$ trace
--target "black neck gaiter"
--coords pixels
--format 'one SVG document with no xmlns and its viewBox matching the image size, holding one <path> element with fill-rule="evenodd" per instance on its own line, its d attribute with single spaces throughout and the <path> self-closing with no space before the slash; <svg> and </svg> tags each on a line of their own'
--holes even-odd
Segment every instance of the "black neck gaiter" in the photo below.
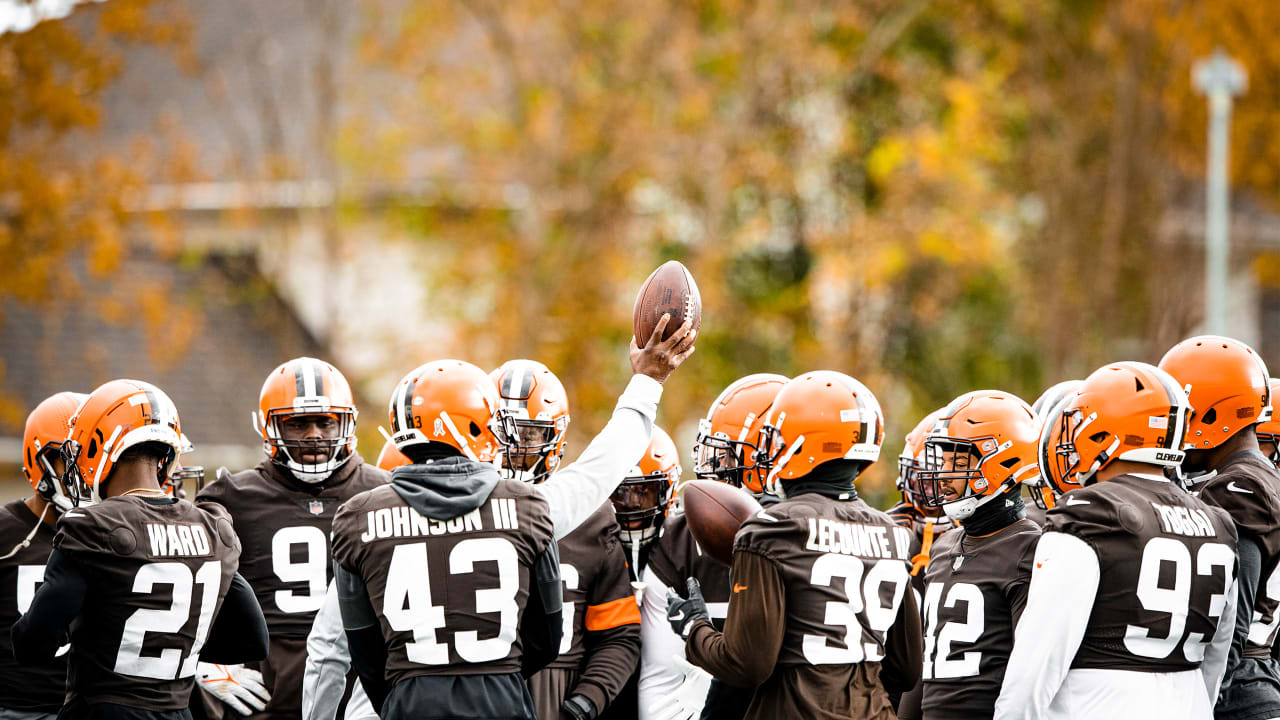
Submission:
<svg viewBox="0 0 1280 720">
<path fill-rule="evenodd" d="M 1025 517 L 1025 508 L 1019 485 L 977 508 L 973 515 L 960 523 L 967 534 L 973 536 L 987 535 L 998 531 Z"/>
<path fill-rule="evenodd" d="M 783 480 L 782 485 L 787 497 L 795 497 L 802 494 L 813 493 L 832 498 L 844 500 L 852 500 L 857 498 L 857 493 L 853 483 L 865 464 L 863 461 L 839 459 L 823 463 L 804 476 L 791 480 Z"/>
</svg>

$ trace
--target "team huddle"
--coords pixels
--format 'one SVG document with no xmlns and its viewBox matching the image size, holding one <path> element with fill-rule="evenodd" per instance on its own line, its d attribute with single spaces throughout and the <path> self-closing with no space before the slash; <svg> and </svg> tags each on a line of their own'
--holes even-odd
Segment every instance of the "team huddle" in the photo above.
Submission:
<svg viewBox="0 0 1280 720">
<path fill-rule="evenodd" d="M 697 427 L 692 475 L 742 488 L 762 505 L 735 534 L 730 565 L 702 552 L 680 507 L 680 451 L 655 421 L 664 381 L 693 353 L 697 331 L 688 319 L 664 340 L 666 318 L 630 356 L 633 374 L 609 420 L 573 463 L 566 460 L 567 392 L 550 368 L 530 360 L 511 360 L 490 373 L 458 359 L 427 362 L 405 375 L 390 394 L 384 448 L 372 466 L 356 450 L 357 414 L 350 386 L 335 366 L 310 358 L 291 359 L 268 375 L 253 421 L 266 455 L 255 468 L 210 479 L 179 461 L 190 448 L 172 400 L 157 386 L 114 379 L 87 395 L 63 391 L 39 404 L 28 418 L 21 451 L 33 495 L 0 511 L 0 720 L 406 719 L 651 720 L 810 718 L 1280 718 L 1280 571 L 1280 421 L 1272 421 L 1272 382 L 1262 358 L 1239 340 L 1203 335 L 1175 345 L 1158 365 L 1120 361 L 1049 389 L 1032 405 L 1002 390 L 967 392 L 918 422 L 898 459 L 899 503 L 882 512 L 859 498 L 855 480 L 880 457 L 885 424 L 879 401 L 866 385 L 839 371 L 746 375 L 723 389 Z"/>
</svg>

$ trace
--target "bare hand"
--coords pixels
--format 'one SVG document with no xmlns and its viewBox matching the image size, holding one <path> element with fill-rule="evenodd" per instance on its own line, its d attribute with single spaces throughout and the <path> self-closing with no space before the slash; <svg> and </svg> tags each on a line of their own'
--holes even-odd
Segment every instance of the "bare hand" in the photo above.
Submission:
<svg viewBox="0 0 1280 720">
<path fill-rule="evenodd" d="M 681 327 L 669 338 L 665 341 L 661 339 L 663 332 L 672 317 L 667 313 L 659 319 L 651 336 L 643 348 L 637 347 L 635 337 L 630 343 L 630 360 L 634 373 L 648 376 L 661 383 L 694 352 L 694 342 L 698 332 L 692 330 L 692 316 L 687 316 Z"/>
</svg>

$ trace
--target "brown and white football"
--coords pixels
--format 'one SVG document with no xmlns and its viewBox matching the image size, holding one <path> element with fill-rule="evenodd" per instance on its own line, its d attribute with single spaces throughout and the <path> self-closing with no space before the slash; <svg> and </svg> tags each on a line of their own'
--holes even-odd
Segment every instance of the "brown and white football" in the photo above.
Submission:
<svg viewBox="0 0 1280 720">
<path fill-rule="evenodd" d="M 662 340 L 669 339 L 682 324 L 687 314 L 692 314 L 694 331 L 701 326 L 702 303 L 699 291 L 693 276 L 681 262 L 673 260 L 661 265 L 645 280 L 636 298 L 633 311 L 633 330 L 637 346 L 643 347 L 651 336 L 658 322 L 665 312 L 672 315 L 663 332 Z"/>
<path fill-rule="evenodd" d="M 721 482 L 709 480 L 693 480 L 684 484 L 682 491 L 683 504 L 688 526 L 694 538 L 703 551 L 726 564 L 731 564 L 734 539 L 743 522 L 760 512 L 761 507 L 754 497 L 742 489 Z"/>
</svg>

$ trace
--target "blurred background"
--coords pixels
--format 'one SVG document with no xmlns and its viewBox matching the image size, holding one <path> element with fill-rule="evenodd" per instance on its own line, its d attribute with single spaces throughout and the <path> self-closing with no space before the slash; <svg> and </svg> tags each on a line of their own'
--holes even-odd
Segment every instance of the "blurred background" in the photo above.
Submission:
<svg viewBox="0 0 1280 720">
<path fill-rule="evenodd" d="M 19 440 L 27 411 L 46 395 L 126 376 L 152 381 L 171 393 L 197 450 L 186 463 L 246 468 L 262 456 L 249 420 L 262 380 L 277 363 L 304 353 L 333 361 L 358 388 L 363 455 L 376 457 L 388 394 L 403 373 L 427 360 L 454 356 L 491 368 L 514 356 L 542 360 L 566 382 L 572 406 L 570 459 L 604 423 L 627 378 L 632 301 L 641 282 L 662 260 L 681 259 L 698 279 L 705 307 L 697 354 L 669 380 L 658 418 L 688 454 L 699 418 L 724 385 L 745 373 L 835 369 L 857 376 L 878 394 L 889 421 L 882 461 L 859 484 L 875 505 L 889 506 L 901 438 L 922 415 L 968 389 L 1000 388 L 1033 400 L 1044 387 L 1122 358 L 1155 362 L 1170 345 L 1203 325 L 1207 102 L 1192 85 L 1192 64 L 1222 47 L 1248 72 L 1231 124 L 1231 237 L 1226 330 L 1280 364 L 1280 44 L 1280 3 L 1251 0 L 753 0 L 271 0 L 111 0 L 99 3 L 5 0 L 0 9 L 0 498 L 24 495 Z"/>
</svg>

